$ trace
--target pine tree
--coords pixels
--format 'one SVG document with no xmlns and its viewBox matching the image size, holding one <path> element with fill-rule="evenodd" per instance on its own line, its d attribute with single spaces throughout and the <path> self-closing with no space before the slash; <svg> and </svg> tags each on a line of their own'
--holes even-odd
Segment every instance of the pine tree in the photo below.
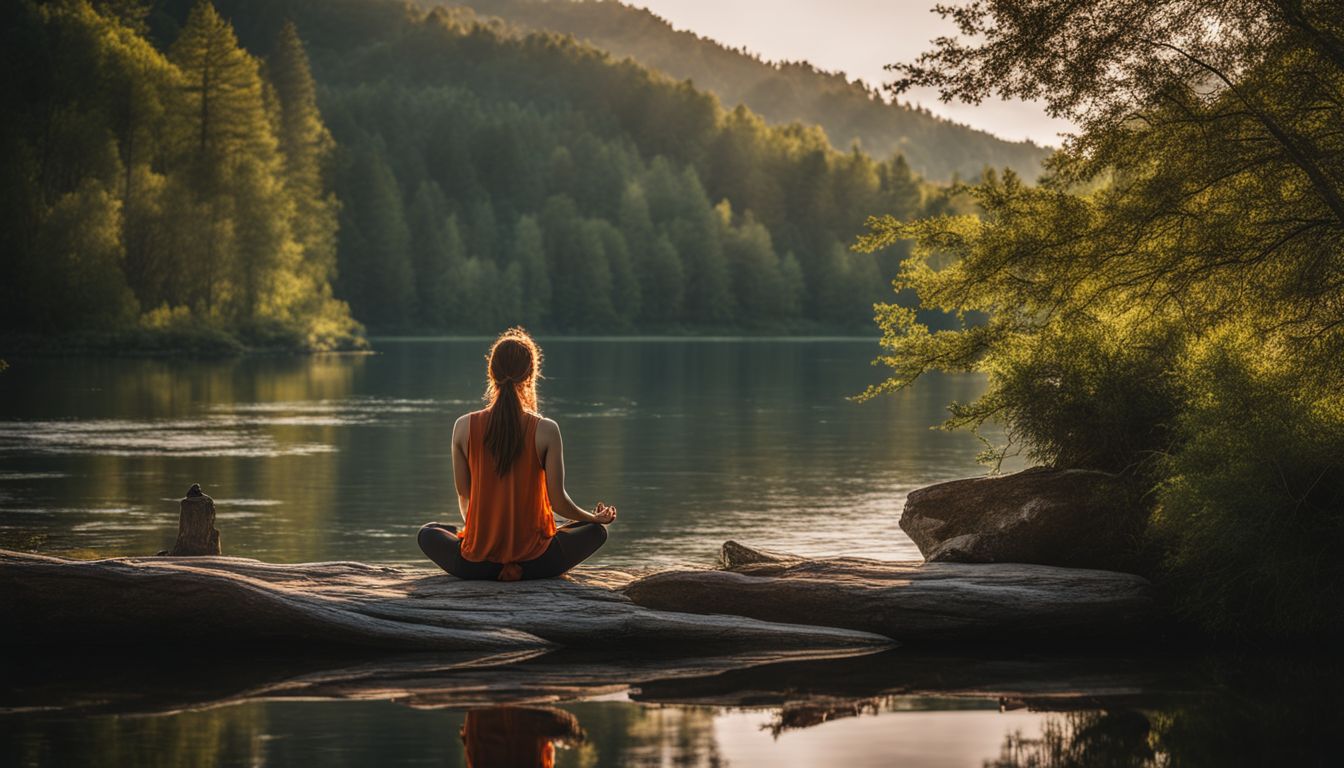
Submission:
<svg viewBox="0 0 1344 768">
<path fill-rule="evenodd" d="M 351 192 L 342 211 L 338 277 L 339 294 L 348 300 L 355 315 L 363 321 L 384 328 L 402 328 L 412 319 L 415 297 L 412 273 L 408 250 L 409 238 L 402 198 L 393 174 L 381 156 L 370 150 L 362 150 L 354 160 L 345 185 Z"/>
<path fill-rule="evenodd" d="M 521 321 L 530 328 L 543 327 L 548 318 L 551 302 L 551 284 L 547 269 L 543 233 L 535 216 L 525 215 L 519 217 L 514 229 L 511 263 L 519 268 L 521 285 Z"/>
<path fill-rule="evenodd" d="M 406 214 L 410 233 L 411 266 L 413 271 L 416 296 L 416 323 L 426 328 L 446 328 L 451 308 L 451 298 L 449 290 L 449 275 L 462 257 L 460 236 L 456 233 L 456 221 L 449 221 L 447 202 L 437 184 L 428 180 L 421 183 Z"/>
<path fill-rule="evenodd" d="M 208 239 L 202 252 L 201 281 L 194 297 L 207 314 L 218 312 L 235 319 L 253 320 L 261 303 L 260 288 L 268 283 L 281 252 L 274 249 L 290 237 L 287 231 L 276 237 L 249 237 L 241 242 L 235 240 L 232 217 L 240 207 L 258 213 L 270 209 L 273 215 L 287 215 L 289 210 L 283 199 L 274 199 L 259 207 L 237 195 L 279 192 L 279 188 L 257 178 L 279 173 L 277 146 L 267 115 L 264 90 L 258 62 L 239 46 L 233 29 L 206 0 L 201 0 L 191 11 L 181 33 L 171 48 L 170 57 L 185 77 L 185 114 L 195 190 L 209 210 Z M 267 226 L 256 220 L 248 227 L 251 235 Z"/>
<path fill-rule="evenodd" d="M 642 291 L 627 242 L 619 229 L 604 220 L 595 220 L 600 235 L 603 249 L 609 265 L 612 283 L 612 304 L 618 327 L 625 330 L 633 329 L 639 321 L 642 302 Z"/>
<path fill-rule="evenodd" d="M 335 268 L 338 202 L 327 186 L 323 170 L 335 145 L 318 111 L 316 89 L 302 42 L 293 23 L 285 22 L 267 62 L 267 74 L 278 101 L 278 125 L 277 136 L 284 161 L 285 186 L 294 204 L 293 228 L 295 237 L 303 248 L 303 268 L 314 285 L 326 284 L 331 278 Z"/>
<path fill-rule="evenodd" d="M 226 170 L 230 161 L 249 154 L 267 154 L 275 149 L 275 139 L 269 128 L 258 61 L 240 47 L 234 31 L 207 0 L 200 0 L 190 13 L 180 35 L 170 49 L 170 58 L 185 75 L 185 105 L 192 129 L 191 148 L 207 188 L 218 182 L 218 174 Z"/>
</svg>

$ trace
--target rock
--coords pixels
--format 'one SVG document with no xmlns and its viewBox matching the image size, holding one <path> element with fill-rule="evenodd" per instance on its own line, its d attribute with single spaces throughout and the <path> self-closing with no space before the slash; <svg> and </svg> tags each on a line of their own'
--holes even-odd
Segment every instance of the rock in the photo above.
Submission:
<svg viewBox="0 0 1344 768">
<path fill-rule="evenodd" d="M 805 623 L 853 629 L 885 635 L 902 643 L 972 644 L 991 645 L 1016 642 L 1065 643 L 1081 639 L 1121 640 L 1150 627 L 1157 613 L 1149 581 L 1139 576 L 1124 573 L 1023 564 L 981 564 L 890 562 L 853 558 L 810 560 L 755 551 L 746 563 L 715 571 L 672 571 L 653 574 L 629 583 L 624 592 L 638 605 L 660 610 L 745 616 L 773 622 Z M 743 562 L 742 545 L 733 544 L 733 554 L 723 559 Z"/>
<path fill-rule="evenodd" d="M 929 562 L 994 563 L 1031 563 L 1066 567 L 1134 571 L 1143 571 L 1138 555 L 1140 540 L 1148 514 L 1131 489 L 1117 476 L 1100 471 L 1034 469 L 1004 476 L 954 480 L 911 491 L 899 523 Z"/>
<path fill-rule="evenodd" d="M 782 564 L 803 562 L 806 558 L 760 549 L 754 549 L 730 540 L 722 545 L 718 558 L 718 564 L 722 569 L 731 570 L 741 567 L 762 563 Z"/>
<path fill-rule="evenodd" d="M 624 648 L 653 645 L 780 649 L 857 649 L 889 646 L 889 639 L 860 631 L 767 623 L 749 618 L 662 612 L 637 606 L 618 590 L 634 577 L 621 571 L 579 568 L 567 578 L 512 583 L 460 581 L 435 570 L 335 562 L 281 565 L 230 557 L 138 558 L 80 561 L 0 550 L 0 613 L 12 629 L 0 643 L 32 645 L 45 644 L 144 644 L 156 647 L 183 642 L 229 646 L 263 645 L 270 653 L 307 652 L 314 646 L 353 646 L 400 650 L 504 650 L 599 644 Z"/>
</svg>

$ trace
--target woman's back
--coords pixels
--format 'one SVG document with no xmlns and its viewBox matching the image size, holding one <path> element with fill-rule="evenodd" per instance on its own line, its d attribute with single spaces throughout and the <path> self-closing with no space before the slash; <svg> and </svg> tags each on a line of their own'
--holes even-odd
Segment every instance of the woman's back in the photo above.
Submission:
<svg viewBox="0 0 1344 768">
<path fill-rule="evenodd" d="M 473 484 L 466 513 L 465 529 L 462 533 L 462 555 L 469 560 L 502 563 L 515 563 L 535 559 L 544 552 L 556 529 L 547 492 L 545 472 L 537 455 L 535 434 L 540 417 L 532 413 L 522 412 L 522 450 L 503 475 L 497 472 L 495 458 L 485 446 L 485 435 L 490 416 L 489 408 L 470 414 L 467 457 Z"/>
<path fill-rule="evenodd" d="M 424 525 L 418 535 L 419 546 L 442 569 L 460 578 L 510 580 L 557 577 L 592 555 L 607 540 L 606 526 L 616 519 L 616 509 L 599 502 L 594 513 L 577 506 L 564 488 L 563 446 L 558 424 L 539 415 L 536 382 L 540 375 L 541 351 L 523 329 L 513 327 L 499 336 L 487 357 L 487 408 L 462 416 L 454 423 L 452 437 L 453 477 L 465 530 L 435 522 Z M 574 521 L 557 530 L 553 513 Z"/>
</svg>

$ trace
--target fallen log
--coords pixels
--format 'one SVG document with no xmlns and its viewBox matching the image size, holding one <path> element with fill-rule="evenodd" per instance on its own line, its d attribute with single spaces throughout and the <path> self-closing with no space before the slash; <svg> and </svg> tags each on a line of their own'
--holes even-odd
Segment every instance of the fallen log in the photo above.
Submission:
<svg viewBox="0 0 1344 768">
<path fill-rule="evenodd" d="M 659 645 L 767 649 L 854 649 L 890 646 L 890 639 L 862 631 L 764 622 L 750 618 L 661 611 L 638 606 L 618 590 L 634 577 L 611 569 L 579 568 L 567 578 L 512 583 L 460 581 L 435 570 L 338 562 L 283 565 L 232 557 L 137 558 L 79 561 L 0 550 L 0 612 L 16 630 L 6 633 L 4 643 L 81 645 L 142 644 L 160 648 L 185 640 L 307 651 L 314 646 L 357 646 L 396 650 L 508 650 L 601 644 L 622 647 Z"/>
<path fill-rule="evenodd" d="M 883 634 L 902 643 L 976 644 L 987 645 L 1006 642 L 1068 643 L 1083 638 L 1118 640 L 1152 628 L 1157 612 L 1150 583 L 1140 576 L 1116 572 L 1009 563 L 985 564 L 894 562 L 847 558 L 813 560 L 760 551 L 729 541 L 721 552 L 722 570 L 685 570 L 656 573 L 630 583 L 624 591 L 636 604 L 659 610 L 739 615 L 768 621 L 818 624 Z"/>
</svg>

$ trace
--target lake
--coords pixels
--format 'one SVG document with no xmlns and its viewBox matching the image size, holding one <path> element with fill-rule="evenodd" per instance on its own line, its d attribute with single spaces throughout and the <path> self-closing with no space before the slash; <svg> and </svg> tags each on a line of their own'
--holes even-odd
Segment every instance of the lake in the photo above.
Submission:
<svg viewBox="0 0 1344 768">
<path fill-rule="evenodd" d="M 306 358 L 262 357 L 223 361 L 64 358 L 16 361 L 0 378 L 0 544 L 79 556 L 150 554 L 173 544 L 178 499 L 194 481 L 216 499 L 225 553 L 288 562 L 327 559 L 404 562 L 420 560 L 414 534 L 424 521 L 457 521 L 449 439 L 456 416 L 481 406 L 488 339 L 379 340 L 376 354 Z M 949 400 L 975 398 L 983 385 L 975 376 L 931 378 L 912 391 L 860 404 L 849 399 L 883 377 L 870 363 L 879 347 L 870 339 L 769 340 L 543 339 L 542 409 L 563 427 L 570 494 L 581 504 L 616 503 L 622 515 L 601 558 L 615 565 L 708 562 L 724 539 L 809 555 L 849 554 L 888 559 L 918 559 L 918 552 L 897 525 L 907 491 L 932 482 L 984 472 L 974 461 L 980 443 L 970 434 L 935 431 Z"/>
<path fill-rule="evenodd" d="M 409 701 L 231 701 L 214 689 L 122 706 L 119 701 L 164 687 L 177 669 L 162 659 L 141 673 L 87 660 L 73 676 L 62 659 L 5 658 L 5 698 L 0 703 L 0 765 L 487 765 L 479 738 L 473 756 L 464 729 L 518 746 L 550 749 L 559 766 L 941 766 L 1250 764 L 1323 762 L 1339 724 L 1339 706 L 1328 699 L 1336 666 L 1316 661 L 1100 659 L 914 657 L 899 650 L 869 658 L 778 665 L 695 681 L 667 681 L 514 711 Z M 0 376 L 0 547 L 82 557 L 153 554 L 174 541 L 178 499 L 194 481 L 216 498 L 225 554 L 288 562 L 331 559 L 418 563 L 415 532 L 423 522 L 457 518 L 448 441 L 454 418 L 481 405 L 486 339 L 382 339 L 372 355 L 247 358 L 221 361 L 84 358 L 19 359 Z M 724 539 L 800 554 L 918 559 L 918 552 L 896 524 L 907 492 L 933 482 L 980 473 L 975 436 L 935 430 L 949 401 L 975 398 L 984 382 L 973 376 L 932 376 L 909 391 L 861 404 L 849 398 L 883 377 L 872 339 L 544 339 L 543 410 L 564 429 L 570 492 L 580 504 L 615 503 L 621 516 L 597 562 L 623 567 L 709 562 Z M 552 737 L 526 723 L 568 723 L 569 735 Z M 52 700 L 81 702 L 77 714 L 46 707 Z"/>
</svg>

